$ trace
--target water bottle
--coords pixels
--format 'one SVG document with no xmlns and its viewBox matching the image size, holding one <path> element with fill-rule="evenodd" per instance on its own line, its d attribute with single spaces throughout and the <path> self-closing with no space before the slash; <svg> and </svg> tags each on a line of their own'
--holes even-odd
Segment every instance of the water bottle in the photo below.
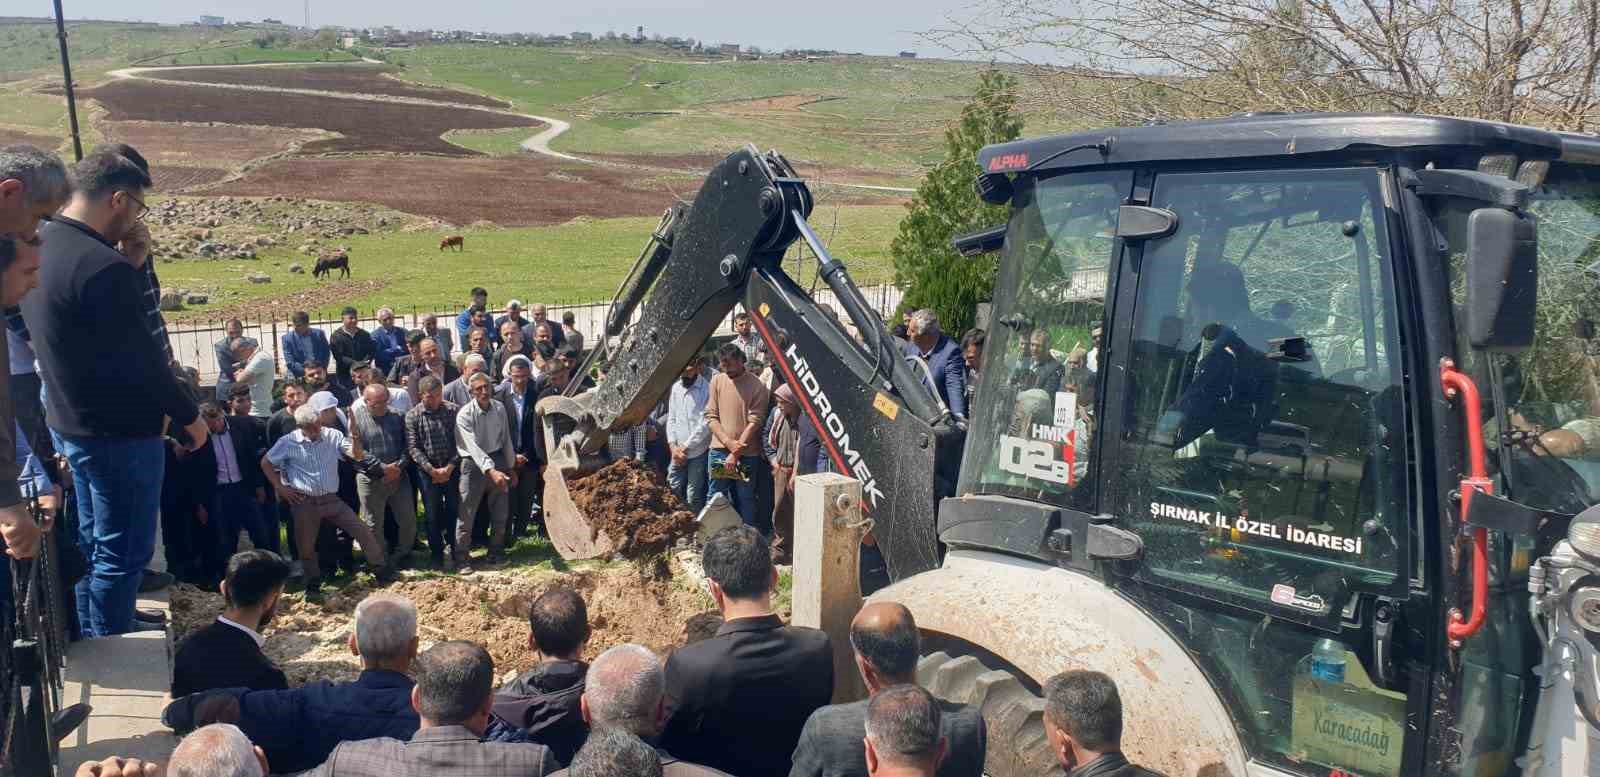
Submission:
<svg viewBox="0 0 1600 777">
<path fill-rule="evenodd" d="M 1345 681 L 1346 653 L 1342 644 L 1330 638 L 1322 638 L 1315 643 L 1311 657 L 1310 673 L 1315 678 L 1328 682 L 1341 684 Z"/>
</svg>

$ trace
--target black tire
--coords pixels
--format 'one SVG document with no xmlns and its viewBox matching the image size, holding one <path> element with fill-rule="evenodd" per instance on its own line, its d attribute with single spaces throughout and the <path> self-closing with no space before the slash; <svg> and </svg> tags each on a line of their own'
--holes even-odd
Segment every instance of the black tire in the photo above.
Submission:
<svg viewBox="0 0 1600 777">
<path fill-rule="evenodd" d="M 917 672 L 918 682 L 936 697 L 948 701 L 976 706 L 981 710 L 987 727 L 987 747 L 984 772 L 990 777 L 1058 777 L 1065 774 L 1050 749 L 1043 725 L 1044 700 L 1033 692 L 1012 672 L 987 667 L 975 657 L 969 655 L 953 656 L 945 652 L 936 652 L 921 658 Z"/>
</svg>

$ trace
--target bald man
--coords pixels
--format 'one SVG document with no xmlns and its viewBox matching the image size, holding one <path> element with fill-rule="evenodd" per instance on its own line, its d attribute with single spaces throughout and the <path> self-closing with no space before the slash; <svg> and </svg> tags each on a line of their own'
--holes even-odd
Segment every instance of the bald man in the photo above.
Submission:
<svg viewBox="0 0 1600 777">
<path fill-rule="evenodd" d="M 242 731 L 232 724 L 217 723 L 198 728 L 184 738 L 174 750 L 167 766 L 168 775 L 196 775 L 200 777 L 263 777 L 270 772 L 265 754 L 260 747 L 254 746 Z"/>
<path fill-rule="evenodd" d="M 903 605 L 892 602 L 878 602 L 866 605 L 851 623 L 850 638 L 858 669 L 871 697 L 896 685 L 916 684 L 915 671 L 920 654 L 920 638 L 913 616 Z M 795 751 L 790 777 L 866 777 L 868 773 L 864 740 L 870 699 L 820 708 L 807 720 Z M 948 744 L 948 754 L 937 768 L 937 777 L 981 777 L 986 749 L 986 726 L 978 708 L 938 699 L 941 731 Z"/>
</svg>

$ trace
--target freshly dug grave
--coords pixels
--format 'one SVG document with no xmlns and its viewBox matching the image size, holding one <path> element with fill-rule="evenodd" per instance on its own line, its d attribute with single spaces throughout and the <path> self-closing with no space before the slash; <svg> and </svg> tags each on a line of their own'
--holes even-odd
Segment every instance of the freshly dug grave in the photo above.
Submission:
<svg viewBox="0 0 1600 777">
<path fill-rule="evenodd" d="M 397 582 L 384 590 L 408 597 L 417 607 L 421 649 L 443 640 L 462 639 L 482 643 L 494 659 L 497 674 L 502 680 L 528 669 L 535 661 L 529 642 L 528 609 L 534 599 L 550 588 L 564 586 L 578 591 L 586 601 L 592 632 L 584 657 L 590 659 L 607 648 L 629 642 L 645 645 L 664 656 L 688 641 L 691 624 L 697 637 L 717 620 L 706 596 L 672 579 L 653 578 L 629 564 L 569 573 L 510 571 Z M 292 686 L 318 680 L 347 681 L 359 675 L 359 661 L 347 648 L 355 605 L 375 589 L 354 585 L 330 594 L 324 605 L 306 604 L 298 594 L 286 595 L 279 603 L 277 616 L 266 629 L 265 653 L 287 673 Z M 174 641 L 212 622 L 222 609 L 222 597 L 182 584 L 172 594 Z"/>
<path fill-rule="evenodd" d="M 613 538 L 616 555 L 632 560 L 659 555 L 672 547 L 678 540 L 692 535 L 695 530 L 695 517 L 670 489 L 662 475 L 647 464 L 636 460 L 626 459 L 612 463 L 589 475 L 569 481 L 568 486 L 575 504 L 594 529 Z"/>
</svg>

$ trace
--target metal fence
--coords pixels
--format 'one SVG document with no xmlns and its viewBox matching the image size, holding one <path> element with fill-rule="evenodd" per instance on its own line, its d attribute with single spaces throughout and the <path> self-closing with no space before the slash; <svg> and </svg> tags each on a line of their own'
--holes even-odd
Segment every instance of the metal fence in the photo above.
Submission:
<svg viewBox="0 0 1600 777">
<path fill-rule="evenodd" d="M 225 336 L 229 319 L 191 321 L 168 324 L 169 338 L 175 360 L 198 371 L 202 384 L 214 384 L 219 371 L 215 350 L 215 344 Z M 574 327 L 588 339 L 604 330 L 610 303 L 606 301 L 571 304 L 547 304 L 548 319 L 558 323 L 566 312 L 574 313 Z M 285 372 L 280 350 L 281 336 L 293 329 L 288 321 L 259 318 L 240 318 L 246 336 L 256 339 L 273 355 L 279 374 Z M 391 306 L 396 316 L 396 325 L 407 329 L 418 328 L 423 318 L 429 314 L 437 316 L 438 327 L 454 330 L 456 318 L 462 310 L 428 310 L 414 307 L 408 309 Z M 890 283 L 861 288 L 862 293 L 881 318 L 895 310 L 904 294 Z M 330 335 L 343 323 L 341 319 L 312 319 L 311 326 Z M 818 289 L 812 293 L 817 302 L 838 307 L 836 296 L 829 289 Z M 366 310 L 358 320 L 361 326 L 369 331 L 378 325 L 374 310 Z M 722 329 L 730 332 L 732 326 L 730 314 Z M 505 310 L 490 311 L 496 316 L 503 315 Z M 456 343 L 456 353 L 460 351 L 461 343 Z M 635 319 L 641 314 L 636 310 Z"/>
<path fill-rule="evenodd" d="M 0 745 L 0 775 L 23 777 L 55 775 L 58 758 L 56 739 L 50 728 L 50 717 L 62 707 L 63 675 L 70 629 L 67 597 L 62 582 L 58 536 L 64 527 L 58 523 L 56 529 L 45 533 L 37 557 L 28 561 L 7 560 L 11 599 L 0 608 L 0 639 L 6 648 L 0 651 L 0 719 L 5 720 Z"/>
</svg>

